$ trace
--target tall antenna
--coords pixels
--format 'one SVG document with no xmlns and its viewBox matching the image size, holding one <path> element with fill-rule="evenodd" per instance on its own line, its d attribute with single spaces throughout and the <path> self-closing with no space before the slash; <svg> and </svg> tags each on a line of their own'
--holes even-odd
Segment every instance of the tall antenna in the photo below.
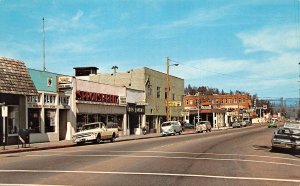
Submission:
<svg viewBox="0 0 300 186">
<path fill-rule="evenodd" d="M 43 22 L 43 71 L 46 71 L 45 60 L 45 36 L 44 21 L 45 21 L 44 17 L 42 18 Z"/>
</svg>

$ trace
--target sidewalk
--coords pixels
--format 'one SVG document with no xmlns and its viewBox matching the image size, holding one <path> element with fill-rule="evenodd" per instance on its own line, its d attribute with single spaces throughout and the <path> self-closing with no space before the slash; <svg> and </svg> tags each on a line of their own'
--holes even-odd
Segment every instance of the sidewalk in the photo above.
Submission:
<svg viewBox="0 0 300 186">
<path fill-rule="evenodd" d="M 20 144 L 18 149 L 18 145 L 13 145 L 5 146 L 5 151 L 3 147 L 4 146 L 0 146 L 0 154 L 16 153 L 23 152 L 34 151 L 50 149 L 64 148 L 76 146 L 77 145 L 73 143 L 72 140 L 64 140 L 62 141 L 50 142 L 38 143 L 34 143 L 30 144 L 30 148 L 28 144 L 27 143 L 26 147 L 22 148 L 22 144 L 21 146 Z M 120 136 L 121 137 L 117 138 L 115 142 L 128 141 L 132 140 L 136 140 L 152 138 L 163 137 L 158 133 L 150 133 L 152 134 L 140 135 Z M 186 135 L 195 133 L 193 130 L 183 131 L 182 135 Z"/>
</svg>

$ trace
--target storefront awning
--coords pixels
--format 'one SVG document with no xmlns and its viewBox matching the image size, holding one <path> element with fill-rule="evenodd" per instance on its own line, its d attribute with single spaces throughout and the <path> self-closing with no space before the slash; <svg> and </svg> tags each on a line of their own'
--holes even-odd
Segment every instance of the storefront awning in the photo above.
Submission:
<svg viewBox="0 0 300 186">
<path fill-rule="evenodd" d="M 21 95 L 37 95 L 38 93 L 25 65 L 23 62 L 17 60 L 0 57 L 0 93 L 12 94 Z"/>
</svg>

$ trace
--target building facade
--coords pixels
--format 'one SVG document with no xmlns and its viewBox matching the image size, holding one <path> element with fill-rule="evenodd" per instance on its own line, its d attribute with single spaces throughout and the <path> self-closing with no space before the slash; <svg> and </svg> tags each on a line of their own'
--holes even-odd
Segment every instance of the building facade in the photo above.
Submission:
<svg viewBox="0 0 300 186">
<path fill-rule="evenodd" d="M 38 142 L 57 141 L 61 140 L 70 139 L 67 135 L 67 124 L 69 120 L 70 105 L 71 91 L 67 92 L 59 92 L 57 88 L 57 78 L 62 75 L 45 71 L 36 70 L 32 69 L 28 69 L 29 72 L 38 91 L 38 95 L 31 96 L 27 96 L 27 118 L 28 128 L 30 131 L 30 141 L 33 143 Z"/>
<path fill-rule="evenodd" d="M 0 108 L 1 106 L 0 115 L 0 145 L 9 144 L 17 144 L 18 137 L 18 133 L 20 129 L 26 129 L 28 126 L 27 119 L 26 100 L 26 96 L 33 96 L 38 94 L 33 82 L 24 63 L 18 60 L 5 58 L 1 57 L 0 60 Z"/>
<path fill-rule="evenodd" d="M 249 119 L 252 106 L 252 100 L 250 94 L 237 94 L 215 95 L 217 94 L 211 95 L 202 95 L 199 94 L 195 95 L 186 95 L 184 98 L 185 118 L 187 122 L 193 122 L 197 121 L 198 117 L 198 112 L 200 112 L 200 119 L 207 119 L 213 123 L 213 127 L 228 126 L 234 121 L 243 120 Z M 208 117 L 206 112 L 208 112 L 206 108 L 211 108 L 211 117 Z"/>
<path fill-rule="evenodd" d="M 145 68 L 133 69 L 126 72 L 115 72 L 108 74 L 91 74 L 88 79 L 91 81 L 113 85 L 124 86 L 131 89 L 139 90 L 144 92 L 144 97 L 140 100 L 136 100 L 136 104 L 143 105 L 145 106 L 145 119 L 142 120 L 142 127 L 145 126 L 149 128 L 150 132 L 159 132 L 160 128 L 160 124 L 166 120 L 166 105 L 167 89 L 166 74 L 161 72 L 157 71 L 144 67 Z M 180 78 L 174 76 L 170 76 L 170 110 L 171 120 L 183 120 L 182 112 L 183 108 L 184 86 L 184 80 Z"/>
</svg>

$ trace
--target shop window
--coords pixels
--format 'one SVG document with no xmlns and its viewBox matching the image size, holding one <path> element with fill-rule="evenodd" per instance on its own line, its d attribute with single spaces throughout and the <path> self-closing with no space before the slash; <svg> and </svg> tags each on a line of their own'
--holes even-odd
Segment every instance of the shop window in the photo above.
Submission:
<svg viewBox="0 0 300 186">
<path fill-rule="evenodd" d="M 55 132 L 55 114 L 56 114 L 55 110 L 47 109 L 45 109 L 45 130 L 46 134 L 48 132 Z"/>
<path fill-rule="evenodd" d="M 45 103 L 51 104 L 55 104 L 55 100 L 56 96 L 54 95 L 48 94 L 44 94 L 44 103 L 47 104 Z"/>
<path fill-rule="evenodd" d="M 76 130 L 79 131 L 80 131 L 83 125 L 87 123 L 87 114 L 78 114 L 77 117 L 77 123 Z"/>
<path fill-rule="evenodd" d="M 69 103 L 70 97 L 68 96 L 59 96 L 59 104 L 62 105 L 69 105 Z"/>
<path fill-rule="evenodd" d="M 40 102 L 40 98 L 41 94 L 36 95 L 38 96 L 27 96 L 27 102 L 30 103 L 39 103 Z"/>
<path fill-rule="evenodd" d="M 121 131 L 123 130 L 123 115 L 119 115 L 117 116 L 118 130 Z"/>
<path fill-rule="evenodd" d="M 40 130 L 40 115 L 41 109 L 37 109 L 31 108 L 29 109 L 28 110 L 28 129 L 29 129 L 31 133 L 38 133 L 42 132 Z"/>
<path fill-rule="evenodd" d="M 7 127 L 8 125 L 7 131 L 8 129 L 8 134 L 17 134 L 19 129 L 20 124 L 18 123 L 20 122 L 19 119 L 19 107 L 17 106 L 9 106 L 8 109 L 8 122 Z"/>
<path fill-rule="evenodd" d="M 161 98 L 160 97 L 161 92 L 160 87 L 157 87 L 157 98 Z"/>
<path fill-rule="evenodd" d="M 98 115 L 96 114 L 89 114 L 88 117 L 88 123 L 93 123 L 98 121 Z"/>
</svg>

